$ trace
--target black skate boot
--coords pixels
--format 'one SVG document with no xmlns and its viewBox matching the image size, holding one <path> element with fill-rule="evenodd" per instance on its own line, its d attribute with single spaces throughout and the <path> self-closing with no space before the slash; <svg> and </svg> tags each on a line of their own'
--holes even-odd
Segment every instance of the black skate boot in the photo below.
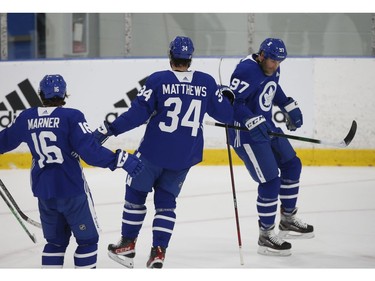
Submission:
<svg viewBox="0 0 375 281">
<path fill-rule="evenodd" d="M 296 239 L 300 238 L 304 239 L 313 238 L 314 236 L 314 230 L 313 226 L 308 224 L 304 222 L 300 219 L 296 217 L 297 209 L 296 207 L 293 212 L 289 213 L 285 212 L 285 211 L 281 206 L 281 218 L 279 226 L 279 237 L 285 239 Z"/>
<path fill-rule="evenodd" d="M 160 269 L 163 267 L 163 263 L 165 258 L 166 249 L 162 247 L 158 246 L 156 247 L 152 247 L 151 250 L 150 254 L 149 259 L 147 262 L 147 268 L 156 268 Z"/>
<path fill-rule="evenodd" d="M 135 256 L 135 249 L 136 239 L 128 239 L 124 237 L 122 237 L 120 241 L 116 244 L 109 244 L 108 247 L 108 256 L 113 260 L 121 264 L 126 267 L 131 268 L 135 267 L 134 266 L 133 259 Z"/>
<path fill-rule="evenodd" d="M 275 234 L 274 229 L 274 224 L 271 228 L 266 229 L 262 227 L 260 221 L 258 221 L 259 223 L 259 229 L 260 233 L 258 243 L 259 247 L 258 248 L 258 253 L 263 255 L 276 256 L 287 256 L 291 255 L 291 244 L 283 240 Z"/>
</svg>

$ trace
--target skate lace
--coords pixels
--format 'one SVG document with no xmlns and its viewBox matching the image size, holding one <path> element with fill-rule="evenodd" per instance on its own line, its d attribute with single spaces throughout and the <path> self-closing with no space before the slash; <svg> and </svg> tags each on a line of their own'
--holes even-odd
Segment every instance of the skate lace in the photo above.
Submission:
<svg viewBox="0 0 375 281">
<path fill-rule="evenodd" d="M 292 218 L 292 223 L 297 226 L 301 228 L 302 228 L 306 229 L 308 225 L 308 224 L 302 221 L 301 219 L 294 216 Z"/>
<path fill-rule="evenodd" d="M 284 242 L 284 240 L 283 240 L 272 231 L 271 230 L 268 234 L 268 236 L 269 240 L 275 244 L 280 245 L 282 245 Z"/>
</svg>

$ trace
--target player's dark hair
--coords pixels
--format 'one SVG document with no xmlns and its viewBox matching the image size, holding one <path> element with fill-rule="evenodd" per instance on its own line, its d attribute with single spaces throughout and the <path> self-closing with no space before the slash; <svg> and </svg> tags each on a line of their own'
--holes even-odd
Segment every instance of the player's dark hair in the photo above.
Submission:
<svg viewBox="0 0 375 281">
<path fill-rule="evenodd" d="M 189 68 L 191 64 L 192 60 L 193 59 L 188 59 L 174 58 L 171 52 L 170 53 L 169 55 L 171 64 L 172 64 L 177 67 L 184 66 L 182 67 L 187 67 Z"/>
<path fill-rule="evenodd" d="M 48 107 L 55 107 L 62 106 L 66 104 L 65 99 L 65 97 L 63 98 L 58 97 L 54 97 L 49 99 L 45 99 L 45 96 L 43 92 L 42 91 L 38 94 L 40 94 L 40 96 L 43 106 Z"/>
</svg>

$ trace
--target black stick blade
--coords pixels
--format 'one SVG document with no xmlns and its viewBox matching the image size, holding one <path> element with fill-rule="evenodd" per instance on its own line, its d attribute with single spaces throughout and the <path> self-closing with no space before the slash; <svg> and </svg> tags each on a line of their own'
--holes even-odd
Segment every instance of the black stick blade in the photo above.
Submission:
<svg viewBox="0 0 375 281">
<path fill-rule="evenodd" d="M 351 126 L 351 127 L 347 135 L 344 139 L 345 145 L 348 146 L 350 144 L 354 137 L 356 133 L 357 129 L 357 123 L 354 119 Z"/>
</svg>

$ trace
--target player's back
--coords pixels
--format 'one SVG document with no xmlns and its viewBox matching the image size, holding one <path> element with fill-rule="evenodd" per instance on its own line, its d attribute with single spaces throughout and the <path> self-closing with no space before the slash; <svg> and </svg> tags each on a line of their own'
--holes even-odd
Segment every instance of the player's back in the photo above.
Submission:
<svg viewBox="0 0 375 281">
<path fill-rule="evenodd" d="M 146 129 L 144 138 L 140 146 L 139 151 L 150 161 L 165 168 L 178 169 L 189 167 L 198 163 L 202 160 L 203 140 L 203 133 L 202 126 L 204 115 L 207 113 L 214 117 L 222 116 L 221 120 L 230 120 L 232 116 L 228 110 L 229 103 L 223 102 L 223 97 L 218 95 L 218 90 L 216 82 L 213 77 L 208 74 L 198 71 L 189 71 L 181 72 L 168 70 L 166 71 L 157 72 L 150 76 L 145 85 L 148 90 L 153 91 L 147 102 L 154 107 L 155 113 L 150 119 Z"/>
<path fill-rule="evenodd" d="M 89 130 L 83 114 L 79 111 L 74 109 L 59 107 L 39 107 L 25 110 L 18 117 L 12 129 L 16 131 L 17 137 L 16 142 L 26 142 L 32 155 L 32 168 L 31 172 L 32 182 L 32 187 L 34 195 L 45 199 L 50 198 L 63 198 L 72 197 L 84 193 L 84 179 L 78 154 L 81 146 L 88 144 L 85 130 Z"/>
</svg>

